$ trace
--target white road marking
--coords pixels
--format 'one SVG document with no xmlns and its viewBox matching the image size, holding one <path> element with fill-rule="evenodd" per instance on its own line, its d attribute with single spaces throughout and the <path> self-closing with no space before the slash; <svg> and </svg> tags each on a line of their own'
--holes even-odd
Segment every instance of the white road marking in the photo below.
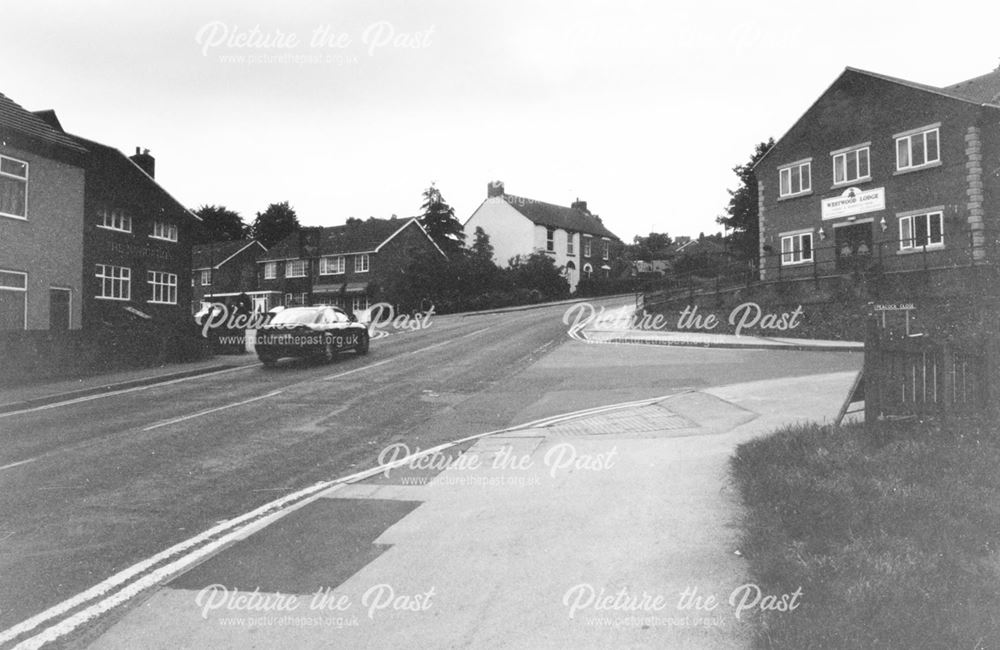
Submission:
<svg viewBox="0 0 1000 650">
<path fill-rule="evenodd" d="M 127 601 L 142 591 L 162 583 L 234 540 L 268 524 L 295 508 L 301 507 L 321 496 L 324 492 L 410 462 L 415 459 L 450 448 L 464 442 L 507 431 L 536 426 L 544 419 L 514 427 L 474 435 L 449 443 L 441 444 L 390 463 L 334 480 L 319 483 L 268 503 L 250 512 L 220 524 L 111 576 L 97 585 L 66 600 L 0 633 L 0 644 L 21 636 L 45 623 L 98 598 L 105 598 L 18 644 L 17 648 L 34 649 L 62 637 L 93 618 Z M 282 390 L 252 399 L 154 425 L 147 430 L 282 393 Z M 414 354 L 432 349 L 492 328 L 488 327 L 408 353 Z M 172 557 L 185 552 L 189 553 L 129 583 L 133 579 Z M 392 361 L 394 358 L 342 373 L 336 377 Z M 224 536 L 192 551 L 188 550 L 220 534 Z"/>
<path fill-rule="evenodd" d="M 199 379 L 236 371 L 249 369 L 257 366 L 248 365 L 225 369 L 217 371 L 141 386 L 95 394 L 69 400 L 0 414 L 0 418 L 27 413 L 51 409 L 128 393 L 135 392 L 192 380 Z"/>
<path fill-rule="evenodd" d="M 36 458 L 32 458 L 30 459 L 24 460 L 6 465 L 0 467 L 0 471 L 7 469 L 34 462 L 38 459 Z"/>
<path fill-rule="evenodd" d="M 165 421 L 146 427 L 142 431 L 148 431 L 162 427 L 171 425 L 223 410 L 247 404 L 256 401 L 272 397 L 282 393 L 281 389 L 267 394 L 248 399 L 243 401 L 209 409 L 196 413 Z"/>
</svg>

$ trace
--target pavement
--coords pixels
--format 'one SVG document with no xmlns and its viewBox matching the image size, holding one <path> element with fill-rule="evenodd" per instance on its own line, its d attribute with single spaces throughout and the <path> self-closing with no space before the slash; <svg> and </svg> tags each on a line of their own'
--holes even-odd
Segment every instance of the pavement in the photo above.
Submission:
<svg viewBox="0 0 1000 650">
<path fill-rule="evenodd" d="M 36 382 L 14 386 L 0 387 L 0 414 L 115 391 L 160 384 L 179 379 L 212 373 L 259 362 L 254 354 L 237 355 L 218 355 L 205 361 L 173 364 L 149 368 L 119 371 L 86 377 L 47 382 Z"/>
<path fill-rule="evenodd" d="M 740 508 L 727 474 L 727 461 L 737 444 L 794 422 L 833 420 L 856 374 L 839 372 L 707 388 L 548 418 L 444 447 L 418 459 L 394 456 L 397 466 L 343 480 L 296 506 L 266 526 L 249 530 L 219 553 L 142 596 L 143 600 L 109 624 L 93 627 L 84 641 L 92 648 L 385 648 L 416 644 L 420 647 L 740 648 L 749 646 L 748 614 L 759 602 L 739 552 Z"/>
<path fill-rule="evenodd" d="M 769 337 L 748 335 L 720 334 L 700 332 L 630 329 L 596 329 L 588 328 L 583 333 L 587 341 L 598 343 L 624 343 L 722 348 L 768 349 L 802 351 L 827 351 L 836 352 L 851 351 L 864 352 L 864 342 L 836 340 L 808 339 L 785 337 Z"/>
</svg>

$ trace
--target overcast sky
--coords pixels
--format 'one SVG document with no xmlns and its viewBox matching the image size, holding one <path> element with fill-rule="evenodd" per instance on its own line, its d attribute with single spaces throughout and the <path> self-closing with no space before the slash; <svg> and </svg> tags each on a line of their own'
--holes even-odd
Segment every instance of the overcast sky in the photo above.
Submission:
<svg viewBox="0 0 1000 650">
<path fill-rule="evenodd" d="M 140 145 L 157 157 L 157 179 L 185 205 L 222 204 L 241 213 L 248 222 L 271 202 L 290 201 L 305 225 L 336 225 L 351 217 L 417 215 L 422 191 L 433 181 L 464 222 L 485 197 L 488 181 L 503 180 L 509 193 L 564 205 L 580 197 L 623 240 L 652 230 L 676 235 L 714 232 L 735 180 L 731 167 L 748 159 L 756 142 L 782 135 L 847 65 L 935 85 L 945 85 L 991 71 L 1000 61 L 995 21 L 986 19 L 983 3 L 950 2 L 923 8 L 911 2 L 730 2 L 433 1 L 179 2 L 0 0 L 1 92 L 30 110 L 55 108 L 66 130 L 131 152 Z M 255 27 L 261 37 L 252 45 L 246 42 Z"/>
</svg>

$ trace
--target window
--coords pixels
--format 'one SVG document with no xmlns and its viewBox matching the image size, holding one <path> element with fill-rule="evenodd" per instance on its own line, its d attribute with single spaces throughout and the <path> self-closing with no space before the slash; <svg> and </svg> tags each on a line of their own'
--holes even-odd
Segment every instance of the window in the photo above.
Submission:
<svg viewBox="0 0 1000 650">
<path fill-rule="evenodd" d="M 938 211 L 924 214 L 902 216 L 899 221 L 900 237 L 900 250 L 922 249 L 924 247 L 943 246 L 943 213 Z"/>
<path fill-rule="evenodd" d="M 97 271 L 96 276 L 100 282 L 100 290 L 96 297 L 104 299 L 123 300 L 130 300 L 130 288 L 131 272 L 130 268 L 113 266 L 109 265 L 97 264 L 96 267 Z"/>
<path fill-rule="evenodd" d="M 849 151 L 845 151 L 833 154 L 834 185 L 849 183 L 870 178 L 870 151 L 868 146 L 862 146 Z"/>
<path fill-rule="evenodd" d="M 200 284 L 203 286 L 207 286 L 211 285 L 212 279 L 212 273 L 210 269 L 204 269 L 199 272 L 200 276 Z"/>
<path fill-rule="evenodd" d="M 812 245 L 813 241 L 811 232 L 801 233 L 781 237 L 781 250 L 782 254 L 781 259 L 781 264 L 797 264 L 812 261 L 813 257 Z"/>
<path fill-rule="evenodd" d="M 151 287 L 151 299 L 148 301 L 152 303 L 169 304 L 177 304 L 177 275 L 170 273 L 154 271 L 148 271 L 147 279 L 148 283 Z"/>
<path fill-rule="evenodd" d="M 583 257 L 591 257 L 592 253 L 592 237 L 583 237 Z"/>
<path fill-rule="evenodd" d="M 603 260 L 608 260 L 609 258 L 610 244 L 610 240 L 602 240 L 602 256 Z"/>
<path fill-rule="evenodd" d="M 345 263 L 345 256 L 336 256 L 332 257 L 322 257 L 320 260 L 320 275 L 328 275 L 341 274 L 345 273 L 346 264 Z"/>
<path fill-rule="evenodd" d="M 11 217 L 26 219 L 27 215 L 26 207 L 27 201 L 28 163 L 26 162 L 0 155 L 0 214 Z"/>
<path fill-rule="evenodd" d="M 900 171 L 922 167 L 934 163 L 940 162 L 939 141 L 939 128 L 935 126 L 913 132 L 901 134 L 896 137 L 897 170 Z"/>
<path fill-rule="evenodd" d="M 793 196 L 806 193 L 811 191 L 811 159 L 804 161 L 798 162 L 779 169 L 779 197 Z"/>
<path fill-rule="evenodd" d="M 264 267 L 264 279 L 275 279 L 277 276 L 277 262 L 265 262 Z"/>
<path fill-rule="evenodd" d="M 554 228 L 546 228 L 546 251 L 550 252 L 554 252 L 555 248 L 554 239 Z"/>
<path fill-rule="evenodd" d="M 159 221 L 155 221 L 153 225 L 153 233 L 150 237 L 154 238 L 174 242 L 178 241 L 178 229 L 176 224 L 168 223 Z"/>
<path fill-rule="evenodd" d="M 306 277 L 307 264 L 306 260 L 291 260 L 287 262 L 286 261 L 285 278 Z"/>
<path fill-rule="evenodd" d="M 575 254 L 574 249 L 574 237 L 572 233 L 567 233 L 567 255 L 571 256 Z"/>
<path fill-rule="evenodd" d="M 22 330 L 27 328 L 26 300 L 27 288 L 27 273 L 15 271 L 0 270 L 0 330 Z"/>
<path fill-rule="evenodd" d="M 365 272 L 369 271 L 369 254 L 360 254 L 355 257 L 355 263 L 354 270 L 358 273 Z"/>
<path fill-rule="evenodd" d="M 352 311 L 356 312 L 367 309 L 369 308 L 368 297 L 365 295 L 358 295 L 353 297 L 352 304 Z"/>
<path fill-rule="evenodd" d="M 101 222 L 98 227 L 113 230 L 132 233 L 132 221 L 131 216 L 121 209 L 110 209 L 102 208 L 100 211 Z"/>
</svg>

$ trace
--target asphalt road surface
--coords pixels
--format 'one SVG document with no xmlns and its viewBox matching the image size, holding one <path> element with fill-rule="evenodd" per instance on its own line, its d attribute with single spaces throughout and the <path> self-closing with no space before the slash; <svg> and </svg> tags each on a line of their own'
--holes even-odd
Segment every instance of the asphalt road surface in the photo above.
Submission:
<svg viewBox="0 0 1000 650">
<path fill-rule="evenodd" d="M 858 369 L 861 355 L 580 344 L 567 338 L 561 319 L 565 306 L 465 317 L 436 317 L 427 330 L 399 333 L 373 342 L 369 356 L 346 353 L 329 365 L 287 359 L 270 371 L 256 363 L 231 371 L 28 413 L 0 416 L 0 580 L 0 631 L 92 586 L 116 572 L 215 525 L 303 487 L 374 466 L 383 447 L 402 440 L 412 450 L 566 411 L 671 393 L 682 387 L 701 387 L 776 377 Z M 532 371 L 533 363 L 561 344 L 580 347 L 580 362 L 571 367 Z"/>
</svg>

